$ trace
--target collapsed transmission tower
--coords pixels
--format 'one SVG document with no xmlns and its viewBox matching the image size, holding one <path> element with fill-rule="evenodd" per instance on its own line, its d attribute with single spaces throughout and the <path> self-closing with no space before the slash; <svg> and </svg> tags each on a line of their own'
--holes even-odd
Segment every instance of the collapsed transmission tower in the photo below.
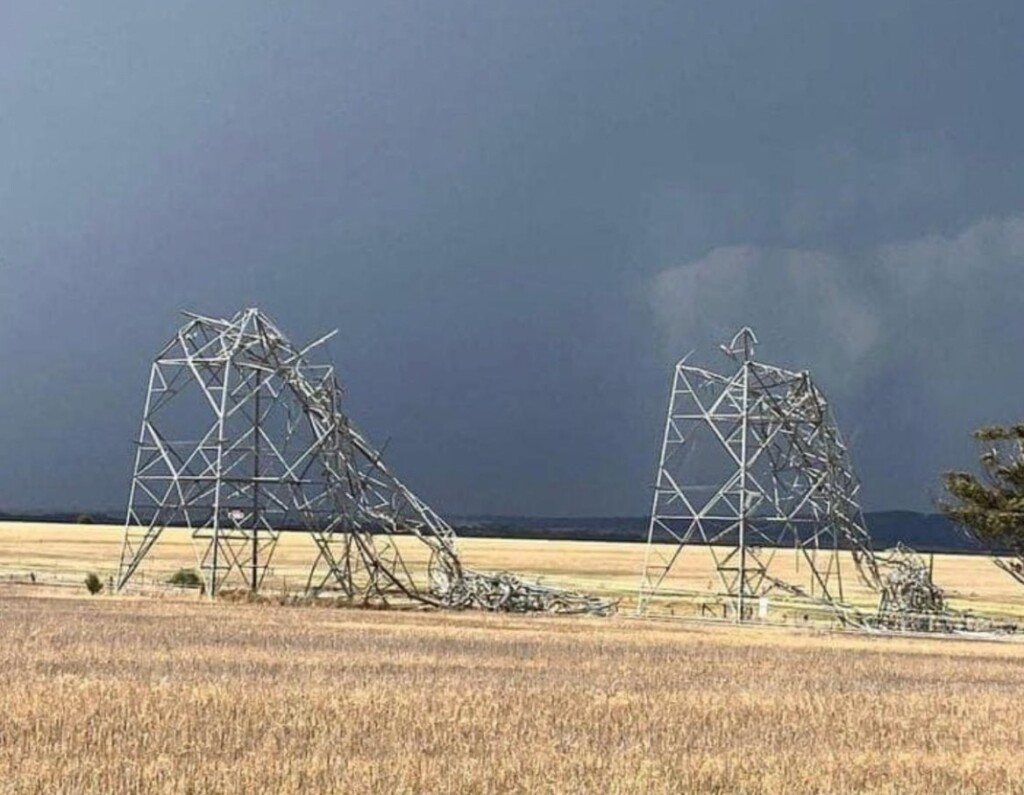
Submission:
<svg viewBox="0 0 1024 795">
<path fill-rule="evenodd" d="M 1016 633 L 1018 629 L 1014 623 L 964 610 L 954 609 L 948 604 L 945 592 L 932 581 L 931 562 L 926 562 L 920 554 L 901 543 L 877 558 L 882 573 L 878 610 L 876 616 L 851 615 L 852 622 L 866 629 L 876 629 L 903 632 L 940 632 L 964 635 L 977 634 L 1003 635 Z"/>
<path fill-rule="evenodd" d="M 877 591 L 880 574 L 857 499 L 859 486 L 828 403 L 807 372 L 795 372 L 754 360 L 755 334 L 749 329 L 742 329 L 723 350 L 735 366 L 731 373 L 721 374 L 680 361 L 675 368 L 659 463 L 638 605 L 642 613 L 659 597 L 679 597 L 686 589 L 673 586 L 680 578 L 672 575 L 688 548 L 702 544 L 711 554 L 721 594 L 739 621 L 751 614 L 755 602 L 771 592 L 833 606 L 844 602 L 840 549 L 850 549 L 860 578 Z M 798 564 L 807 566 L 806 587 L 779 579 L 770 566 L 779 548 L 794 548 Z"/>
<path fill-rule="evenodd" d="M 947 608 L 944 591 L 933 583 L 930 568 L 919 554 L 901 543 L 886 556 L 884 574 L 882 578 L 877 620 L 878 626 L 905 631 L 930 631 L 938 627 L 944 628 L 951 623 L 954 614 Z"/>
<path fill-rule="evenodd" d="M 490 575 L 465 570 L 457 553 L 455 532 L 443 519 L 400 482 L 340 409 L 341 390 L 331 365 L 311 363 L 310 353 L 333 334 L 298 348 L 258 309 L 247 309 L 226 320 L 186 313 L 187 320 L 153 362 L 135 461 L 117 583 L 123 589 L 167 527 L 185 527 L 191 532 L 207 592 L 212 596 L 230 582 L 256 592 L 266 576 L 281 532 L 301 532 L 311 537 L 316 552 L 306 582 L 306 592 L 335 591 L 355 601 L 379 603 L 400 599 L 444 607 L 476 607 L 495 610 L 609 613 L 615 605 L 604 599 L 525 582 L 509 574 Z"/>
</svg>

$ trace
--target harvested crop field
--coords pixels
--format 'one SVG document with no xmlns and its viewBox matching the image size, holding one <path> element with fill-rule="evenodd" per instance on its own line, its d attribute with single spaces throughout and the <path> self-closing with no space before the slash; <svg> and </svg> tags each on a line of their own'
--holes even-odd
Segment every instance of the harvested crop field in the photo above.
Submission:
<svg viewBox="0 0 1024 795">
<path fill-rule="evenodd" d="M 465 538 L 458 545 L 466 565 L 483 570 L 509 570 L 550 584 L 603 594 L 620 600 L 624 611 L 634 608 L 645 552 L 644 543 L 557 541 L 524 539 Z M 59 586 L 77 593 L 87 572 L 96 572 L 104 582 L 116 574 L 123 530 L 120 526 L 0 522 L 0 582 L 28 582 L 33 575 L 40 584 Z M 984 556 L 939 554 L 932 557 L 935 581 L 944 588 L 954 607 L 1024 621 L 1024 589 Z M 166 529 L 132 583 L 131 588 L 161 586 L 180 567 L 196 567 L 196 554 L 187 530 Z M 263 588 L 268 593 L 301 589 L 316 551 L 311 540 L 302 533 L 283 533 Z M 707 548 L 695 547 L 683 555 L 668 585 L 713 590 L 719 586 Z M 847 552 L 843 554 L 849 600 L 870 611 L 877 606 L 877 597 L 858 582 Z M 797 583 L 807 576 L 807 569 L 790 550 L 779 550 L 773 573 Z M 425 561 L 423 547 L 405 537 L 397 539 L 408 561 Z"/>
<path fill-rule="evenodd" d="M 380 611 L 217 603 L 179 598 L 99 598 L 26 595 L 33 589 L 11 585 L 0 590 L 0 716 L 0 793 L 172 793 L 203 792 L 574 793 L 785 792 L 985 793 L 1021 791 L 1024 734 L 1015 697 L 1024 685 L 1020 644 L 881 638 L 608 619 Z"/>
</svg>

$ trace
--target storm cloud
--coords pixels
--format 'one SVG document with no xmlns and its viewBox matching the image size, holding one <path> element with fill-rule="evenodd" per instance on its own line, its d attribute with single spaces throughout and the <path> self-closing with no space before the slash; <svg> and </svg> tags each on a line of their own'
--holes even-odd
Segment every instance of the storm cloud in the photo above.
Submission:
<svg viewBox="0 0 1024 795">
<path fill-rule="evenodd" d="M 714 341 L 727 341 L 733 330 L 747 324 L 761 330 L 761 358 L 810 371 L 826 386 L 852 438 L 867 492 L 888 505 L 906 505 L 911 494 L 923 508 L 936 493 L 938 470 L 964 461 L 966 430 L 987 422 L 1012 420 L 1020 411 L 1020 374 L 1013 363 L 1024 285 L 1024 216 L 979 221 L 952 237 L 933 235 L 848 253 L 809 249 L 731 246 L 715 249 L 699 259 L 661 272 L 651 282 L 651 301 L 669 351 L 693 345 L 713 356 Z"/>
<path fill-rule="evenodd" d="M 221 315 L 258 304 L 300 341 L 340 328 L 328 351 L 347 386 L 349 412 L 417 491 L 444 512 L 629 515 L 647 510 L 670 365 L 690 348 L 711 365 L 718 344 L 742 324 L 757 327 L 764 358 L 815 370 L 851 438 L 868 508 L 928 507 L 939 470 L 970 460 L 969 430 L 979 423 L 1018 420 L 1021 262 L 1024 209 L 1024 115 L 1019 102 L 1024 20 L 1018 3 L 594 3 L 508 2 L 273 4 L 238 2 L 43 4 L 14 0 L 0 12 L 0 508 L 116 508 L 124 503 L 148 362 L 179 323 L 180 308 Z"/>
</svg>

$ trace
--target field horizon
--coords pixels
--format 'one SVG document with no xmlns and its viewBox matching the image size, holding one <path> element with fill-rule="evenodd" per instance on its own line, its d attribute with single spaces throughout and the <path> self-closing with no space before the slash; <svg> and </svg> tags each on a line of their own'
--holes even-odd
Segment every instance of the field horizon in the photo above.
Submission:
<svg viewBox="0 0 1024 795">
<path fill-rule="evenodd" d="M 563 515 L 559 516 L 502 514 L 457 514 L 446 514 L 449 522 L 460 537 L 512 538 L 517 539 L 646 542 L 649 519 L 649 515 Z M 876 545 L 882 549 L 902 543 L 922 552 L 988 554 L 985 550 L 954 525 L 948 518 L 940 513 L 903 509 L 890 509 L 864 512 L 865 522 Z M 0 523 L 90 524 L 120 526 L 124 522 L 123 510 L 38 510 L 34 511 L 0 511 Z"/>
<path fill-rule="evenodd" d="M 632 610 L 636 605 L 647 545 L 617 541 L 580 541 L 471 537 L 459 539 L 460 556 L 467 567 L 485 571 L 506 571 L 551 585 L 596 593 L 618 599 L 623 612 Z M 86 573 L 96 573 L 107 585 L 116 576 L 124 527 L 118 525 L 0 522 L 0 580 L 46 582 L 71 588 L 79 587 Z M 1024 588 L 995 566 L 988 556 L 942 553 L 925 555 L 932 568 L 935 582 L 943 588 L 952 607 L 1008 620 L 1024 621 Z M 664 584 L 665 596 L 652 604 L 665 615 L 713 614 L 722 605 L 719 582 L 707 547 L 688 548 Z M 164 587 L 174 571 L 197 566 L 197 555 L 188 531 L 182 528 L 167 528 L 129 585 L 129 592 Z M 283 533 L 262 588 L 268 594 L 302 591 L 315 551 L 312 541 L 304 533 Z M 877 605 L 877 596 L 858 580 L 849 553 L 840 552 L 845 603 L 870 613 Z M 805 562 L 789 548 L 775 550 L 771 572 L 788 582 L 806 587 L 811 579 Z M 399 537 L 398 542 L 411 566 L 424 563 L 423 548 L 411 537 Z M 786 605 L 792 600 L 780 591 L 770 598 L 773 604 Z"/>
</svg>

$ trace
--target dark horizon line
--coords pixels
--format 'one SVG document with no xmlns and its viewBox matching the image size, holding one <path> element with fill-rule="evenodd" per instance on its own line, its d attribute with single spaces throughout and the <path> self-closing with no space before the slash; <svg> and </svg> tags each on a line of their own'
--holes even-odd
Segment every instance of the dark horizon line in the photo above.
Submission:
<svg viewBox="0 0 1024 795">
<path fill-rule="evenodd" d="M 486 512 L 480 513 L 445 512 L 439 510 L 438 514 L 451 520 L 493 521 L 520 520 L 557 522 L 574 521 L 624 521 L 649 520 L 650 513 L 634 514 L 603 514 L 491 513 Z M 49 516 L 56 517 L 86 517 L 112 519 L 122 522 L 126 513 L 124 509 L 42 508 L 30 509 L 0 510 L 0 521 L 30 521 Z M 927 517 L 940 517 L 944 515 L 939 511 L 933 510 L 926 511 L 907 508 L 888 508 L 890 509 L 862 510 L 864 517 L 883 515 L 909 515 Z"/>
</svg>

